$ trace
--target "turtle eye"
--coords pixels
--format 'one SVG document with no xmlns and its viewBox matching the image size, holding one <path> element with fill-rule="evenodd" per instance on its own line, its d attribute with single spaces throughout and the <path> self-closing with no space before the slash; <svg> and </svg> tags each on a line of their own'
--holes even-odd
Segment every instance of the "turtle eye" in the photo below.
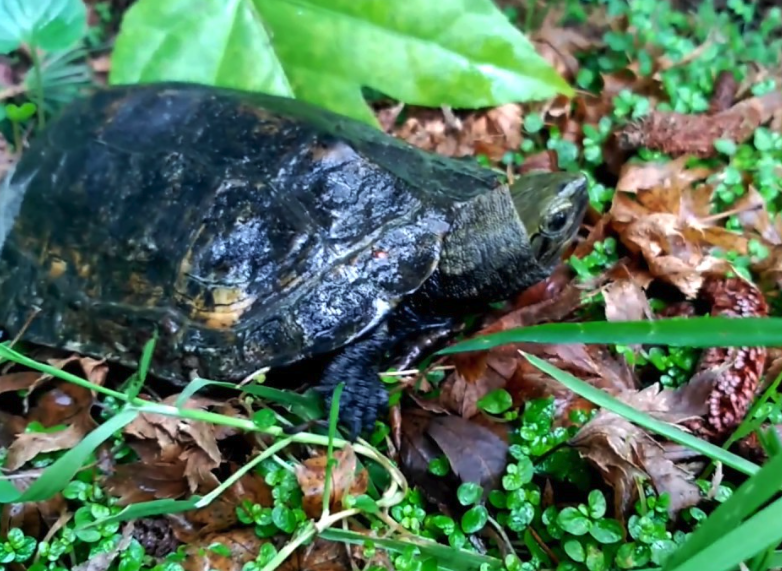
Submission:
<svg viewBox="0 0 782 571">
<path fill-rule="evenodd" d="M 542 229 L 545 234 L 552 235 L 556 235 L 562 232 L 567 227 L 569 220 L 570 203 L 566 203 L 564 204 L 560 204 L 547 215 L 543 222 Z"/>
</svg>

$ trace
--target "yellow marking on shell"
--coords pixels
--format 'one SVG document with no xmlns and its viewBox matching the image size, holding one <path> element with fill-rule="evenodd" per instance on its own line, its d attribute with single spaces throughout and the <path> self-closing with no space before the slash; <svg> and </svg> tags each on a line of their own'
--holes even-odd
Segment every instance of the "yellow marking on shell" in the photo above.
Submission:
<svg viewBox="0 0 782 571">
<path fill-rule="evenodd" d="M 294 273 L 290 273 L 282 276 L 277 282 L 278 286 L 278 290 L 283 290 L 292 288 L 298 283 L 302 281 L 302 277 Z"/>
<path fill-rule="evenodd" d="M 49 278 L 53 280 L 60 278 L 61 276 L 65 274 L 68 268 L 68 264 L 62 259 L 58 257 L 52 257 L 50 261 L 49 274 Z"/>
<path fill-rule="evenodd" d="M 184 292 L 187 291 L 187 285 L 193 265 L 192 260 L 194 245 L 205 228 L 205 224 L 201 224 L 201 225 L 195 234 L 187 251 L 181 260 L 177 277 L 175 284 L 175 289 L 180 292 Z"/>
<path fill-rule="evenodd" d="M 245 105 L 239 105 L 237 112 L 237 116 L 247 115 L 251 115 L 258 121 L 252 132 L 256 134 L 276 135 L 288 121 L 279 116 L 274 113 L 262 108 Z"/>
<path fill-rule="evenodd" d="M 313 161 L 318 162 L 323 162 L 329 164 L 341 163 L 349 159 L 354 153 L 353 149 L 348 145 L 341 142 L 329 145 L 325 145 L 321 143 L 315 143 L 310 148 L 310 153 Z"/>
<path fill-rule="evenodd" d="M 157 307 L 164 294 L 164 290 L 162 286 L 156 286 L 150 283 L 146 277 L 141 274 L 131 273 L 127 278 L 127 288 L 124 290 L 128 292 L 126 299 L 127 304 L 137 305 L 141 305 L 152 308 Z"/>
<path fill-rule="evenodd" d="M 185 302 L 192 308 L 191 317 L 202 321 L 209 329 L 229 329 L 238 323 L 242 316 L 255 302 L 257 298 L 253 296 L 248 296 L 246 290 L 239 288 L 217 288 L 211 291 L 214 303 L 207 306 L 203 296 Z"/>
<path fill-rule="evenodd" d="M 84 279 L 87 279 L 91 276 L 92 272 L 92 267 L 88 264 L 84 264 L 79 266 L 78 267 L 78 276 Z"/>
</svg>

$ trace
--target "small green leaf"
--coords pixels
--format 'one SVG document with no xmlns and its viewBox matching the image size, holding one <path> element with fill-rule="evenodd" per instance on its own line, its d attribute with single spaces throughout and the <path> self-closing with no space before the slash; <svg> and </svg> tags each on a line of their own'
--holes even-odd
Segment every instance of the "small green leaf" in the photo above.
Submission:
<svg viewBox="0 0 782 571">
<path fill-rule="evenodd" d="M 620 545 L 615 558 L 615 562 L 621 569 L 630 569 L 646 565 L 650 559 L 649 547 L 631 542 Z"/>
<path fill-rule="evenodd" d="M 451 535 L 454 531 L 456 529 L 456 525 L 454 521 L 451 517 L 443 515 L 437 515 L 432 517 L 431 523 L 443 531 L 447 535 Z"/>
<path fill-rule="evenodd" d="M 534 475 L 534 465 L 529 457 L 523 457 L 518 461 L 517 466 L 517 470 L 516 474 L 522 484 L 523 485 L 531 482 Z"/>
<path fill-rule="evenodd" d="M 127 11 L 112 56 L 110 83 L 134 83 L 167 80 L 180 80 L 258 91 L 302 99 L 375 125 L 376 121 L 361 92 L 365 86 L 409 104 L 461 108 L 489 107 L 512 101 L 547 99 L 561 93 L 571 96 L 574 90 L 537 52 L 529 40 L 507 19 L 491 0 L 409 0 L 403 4 L 389 0 L 200 0 L 196 11 L 189 0 L 139 0 Z"/>
<path fill-rule="evenodd" d="M 729 139 L 718 139 L 714 141 L 714 148 L 719 152 L 725 155 L 730 156 L 734 155 L 737 150 L 737 146 L 735 142 Z"/>
<path fill-rule="evenodd" d="M 461 484 L 457 490 L 457 497 L 460 503 L 465 506 L 473 504 L 479 501 L 483 494 L 483 488 L 477 484 L 469 482 L 466 482 Z"/>
<path fill-rule="evenodd" d="M 575 508 L 571 507 L 565 507 L 559 514 L 557 518 L 557 522 L 561 528 L 571 534 L 579 536 L 584 535 L 589 531 L 592 522 Z"/>
<path fill-rule="evenodd" d="M 275 425 L 277 421 L 277 418 L 274 412 L 270 409 L 265 409 L 260 410 L 253 414 L 252 420 L 254 424 L 263 430 L 267 429 Z"/>
<path fill-rule="evenodd" d="M 363 494 L 355 499 L 354 506 L 362 511 L 366 513 L 375 514 L 379 512 L 379 508 L 376 502 L 369 495 Z"/>
<path fill-rule="evenodd" d="M 280 530 L 289 534 L 293 532 L 296 527 L 296 518 L 292 510 L 284 506 L 277 505 L 272 511 L 272 521 Z"/>
<path fill-rule="evenodd" d="M 72 46 L 83 37 L 87 30 L 87 17 L 86 6 L 82 0 L 1 0 L 0 5 L 0 54 L 7 54 L 16 49 L 23 43 L 48 51 L 64 50 Z"/>
<path fill-rule="evenodd" d="M 224 557 L 231 557 L 231 551 L 229 547 L 220 542 L 216 542 L 211 544 L 207 547 L 208 550 Z"/>
<path fill-rule="evenodd" d="M 488 511 L 484 506 L 480 505 L 473 507 L 464 514 L 461 521 L 461 526 L 463 531 L 468 534 L 476 533 L 482 529 L 486 524 L 488 520 Z"/>
<path fill-rule="evenodd" d="M 14 122 L 20 123 L 26 121 L 35 115 L 37 107 L 34 103 L 28 101 L 19 106 L 15 104 L 6 104 L 5 109 L 8 119 Z"/>
<path fill-rule="evenodd" d="M 599 542 L 599 543 L 606 544 L 616 543 L 622 539 L 622 528 L 618 521 L 611 519 L 602 519 L 594 522 L 589 531 L 593 538 Z"/>
<path fill-rule="evenodd" d="M 606 571 L 607 567 L 605 554 L 596 546 L 590 544 L 587 545 L 586 566 L 589 571 Z"/>
<path fill-rule="evenodd" d="M 603 493 L 599 490 L 593 490 L 588 494 L 589 515 L 594 519 L 602 518 L 606 511 L 606 501 Z"/>
<path fill-rule="evenodd" d="M 508 410 L 513 405 L 512 398 L 509 392 L 504 389 L 496 389 L 486 394 L 483 398 L 479 399 L 477 403 L 478 407 L 491 414 L 500 414 Z"/>
<path fill-rule="evenodd" d="M 507 495 L 503 492 L 496 489 L 491 491 L 488 496 L 488 499 L 492 506 L 499 509 L 504 509 L 507 505 Z"/>
<path fill-rule="evenodd" d="M 433 459 L 429 463 L 428 468 L 431 473 L 438 476 L 443 476 L 447 475 L 450 470 L 450 464 L 445 454 Z"/>
<path fill-rule="evenodd" d="M 584 562 L 586 558 L 586 554 L 583 546 L 579 540 L 575 539 L 570 539 L 564 543 L 563 547 L 568 556 L 575 561 L 580 563 Z"/>
</svg>

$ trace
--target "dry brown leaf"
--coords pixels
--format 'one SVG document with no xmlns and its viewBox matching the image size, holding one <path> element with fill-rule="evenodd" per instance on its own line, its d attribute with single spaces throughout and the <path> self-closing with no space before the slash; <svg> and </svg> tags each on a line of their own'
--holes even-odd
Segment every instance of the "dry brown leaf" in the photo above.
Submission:
<svg viewBox="0 0 782 571">
<path fill-rule="evenodd" d="M 27 535 L 34 537 L 39 540 L 43 539 L 45 535 L 68 510 L 67 502 L 61 494 L 57 493 L 47 500 L 36 502 L 10 503 L 2 505 L 2 513 L 0 519 L 0 535 L 6 537 L 10 529 L 19 528 Z M 40 470 L 33 470 L 13 475 L 13 484 L 21 493 L 28 489 L 40 476 Z"/>
<path fill-rule="evenodd" d="M 28 390 L 33 386 L 40 377 L 40 373 L 32 371 L 24 371 L 10 373 L 0 376 L 0 394 L 19 391 Z"/>
<path fill-rule="evenodd" d="M 64 381 L 58 380 L 49 384 L 50 388 L 37 399 L 28 416 L 28 420 L 32 422 L 39 422 L 47 428 L 61 424 L 71 423 L 75 418 L 89 414 L 94 401 L 94 395 L 89 389 Z"/>
<path fill-rule="evenodd" d="M 238 433 L 235 428 L 217 426 L 201 421 L 151 413 L 142 413 L 123 430 L 131 438 L 130 443 L 142 456 L 146 462 L 183 463 L 190 490 L 194 491 L 205 485 L 216 485 L 217 480 L 212 471 L 222 463 L 222 455 L 217 442 Z M 201 397 L 191 397 L 185 404 L 185 408 L 206 410 L 211 408 L 222 414 L 240 417 L 240 412 L 229 403 Z M 180 396 L 176 393 L 163 400 L 165 404 L 173 405 Z"/>
<path fill-rule="evenodd" d="M 356 475 L 357 461 L 353 447 L 349 445 L 333 454 L 337 463 L 332 467 L 329 502 L 329 510 L 334 511 L 340 511 L 343 498 L 347 495 L 360 495 L 366 492 L 368 484 L 368 474 L 364 468 Z M 319 456 L 305 460 L 303 464 L 296 467 L 296 476 L 304 495 L 302 502 L 305 513 L 311 518 L 317 518 L 321 516 L 323 505 L 323 496 L 326 473 L 327 456 L 324 454 Z"/>
<path fill-rule="evenodd" d="M 738 218 L 745 229 L 756 231 L 769 245 L 782 245 L 782 217 L 778 214 L 772 218 L 767 209 L 767 203 L 753 185 L 748 185 L 746 192 L 736 201 L 735 206 Z M 782 177 L 782 168 L 778 174 Z"/>
<path fill-rule="evenodd" d="M 462 114 L 455 120 L 451 120 L 440 110 L 425 108 L 407 107 L 407 118 L 399 127 L 393 123 L 398 112 L 396 107 L 378 110 L 377 114 L 383 125 L 388 126 L 388 132 L 417 147 L 447 156 L 458 157 L 484 154 L 493 161 L 499 161 L 508 150 L 517 150 L 521 142 L 522 113 L 520 104 L 508 103 L 494 108 Z"/>
<path fill-rule="evenodd" d="M 643 190 L 666 188 L 672 187 L 680 192 L 684 188 L 699 180 L 703 180 L 713 173 L 713 170 L 702 166 L 686 169 L 686 163 L 692 157 L 682 156 L 667 162 L 646 162 L 642 163 L 628 162 L 622 168 L 616 190 L 620 192 L 636 192 Z M 678 212 L 678 196 L 675 200 L 675 207 L 657 211 Z"/>
<path fill-rule="evenodd" d="M 648 319 L 652 319 L 653 313 L 646 295 L 642 287 L 632 279 L 621 279 L 612 282 L 603 289 L 603 296 L 605 300 L 605 313 L 607 321 L 628 321 Z"/>
<path fill-rule="evenodd" d="M 236 482 L 216 498 L 207 507 L 167 516 L 173 533 L 177 540 L 183 543 L 191 543 L 200 539 L 209 534 L 229 530 L 237 526 L 239 522 L 237 511 L 247 502 L 265 507 L 272 507 L 274 502 L 271 489 L 261 476 L 257 474 L 252 473 L 244 475 Z M 214 481 L 208 482 L 204 481 L 195 492 L 202 495 L 212 492 L 220 482 Z M 232 471 L 237 470 L 238 466 L 231 466 Z"/>
<path fill-rule="evenodd" d="M 602 35 L 587 36 L 581 28 L 556 26 L 553 14 L 549 13 L 541 25 L 530 35 L 530 39 L 535 47 L 537 52 L 553 66 L 563 77 L 574 78 L 580 67 L 577 57 L 575 56 L 579 53 L 603 46 Z"/>
<path fill-rule="evenodd" d="M 693 482 L 693 475 L 666 457 L 664 448 L 642 429 L 606 409 L 602 409 L 571 439 L 570 444 L 601 473 L 604 479 L 615 491 L 614 506 L 617 514 L 629 515 L 637 494 L 636 477 L 649 478 L 659 493 L 669 493 L 671 498 L 669 513 L 674 517 L 681 510 L 697 504 L 700 500 L 699 488 Z M 710 386 L 704 383 L 692 385 L 682 392 L 675 392 L 653 385 L 641 391 L 629 391 L 615 396 L 621 400 L 637 409 L 665 422 L 678 423 L 700 416 L 705 410 L 705 398 Z"/>
<path fill-rule="evenodd" d="M 185 464 L 181 462 L 174 463 L 154 462 L 133 462 L 135 463 L 117 465 L 114 469 L 114 473 L 105 478 L 104 485 L 107 491 L 117 498 L 119 505 L 126 505 L 160 499 L 177 499 L 185 496 L 188 488 L 184 475 Z"/>
<path fill-rule="evenodd" d="M 628 193 L 617 193 L 610 211 L 613 226 L 617 231 L 624 246 L 633 253 L 641 253 L 652 276 L 674 285 L 689 299 L 695 298 L 704 280 L 704 274 L 730 271 L 730 262 L 710 254 L 711 248 L 729 249 L 741 252 L 748 251 L 748 237 L 711 225 L 709 221 L 698 218 L 686 209 L 679 209 L 675 212 L 653 211 L 650 206 L 663 210 L 681 202 L 662 199 L 659 190 L 653 190 L 643 193 L 639 193 L 639 197 L 645 196 L 646 205 L 633 200 Z"/>
<path fill-rule="evenodd" d="M 262 546 L 271 540 L 259 538 L 253 527 L 248 528 L 239 528 L 226 532 L 210 534 L 188 545 L 186 549 L 186 557 L 180 563 L 185 571 L 241 571 L 246 564 L 255 560 L 259 553 Z M 216 542 L 229 549 L 230 555 L 226 556 L 208 548 Z"/>
<path fill-rule="evenodd" d="M 462 482 L 476 483 L 488 491 L 497 487 L 504 472 L 507 461 L 508 442 L 499 437 L 496 433 L 488 428 L 457 416 L 437 416 L 430 421 L 427 432 L 447 457 L 451 467 Z"/>
<path fill-rule="evenodd" d="M 53 432 L 33 432 L 20 434 L 9 448 L 4 466 L 8 471 L 16 471 L 39 454 L 64 450 L 68 450 L 74 447 L 93 429 L 98 425 L 88 416 L 82 416 L 65 429 Z"/>
<path fill-rule="evenodd" d="M 714 88 L 710 102 L 709 113 L 713 114 L 728 110 L 734 103 L 739 87 L 738 81 L 732 71 L 726 70 L 722 70 L 717 76 L 714 83 Z"/>
</svg>

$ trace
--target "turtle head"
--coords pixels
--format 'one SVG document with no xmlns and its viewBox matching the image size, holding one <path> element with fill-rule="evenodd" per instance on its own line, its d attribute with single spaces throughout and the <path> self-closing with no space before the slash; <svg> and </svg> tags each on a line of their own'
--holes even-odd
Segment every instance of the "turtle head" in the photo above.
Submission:
<svg viewBox="0 0 782 571">
<path fill-rule="evenodd" d="M 529 173 L 518 178 L 510 187 L 509 191 L 516 211 L 529 237 L 531 253 L 540 266 L 547 268 L 557 263 L 566 247 L 577 232 L 588 205 L 587 180 L 584 174 L 560 172 L 547 173 Z"/>
</svg>

